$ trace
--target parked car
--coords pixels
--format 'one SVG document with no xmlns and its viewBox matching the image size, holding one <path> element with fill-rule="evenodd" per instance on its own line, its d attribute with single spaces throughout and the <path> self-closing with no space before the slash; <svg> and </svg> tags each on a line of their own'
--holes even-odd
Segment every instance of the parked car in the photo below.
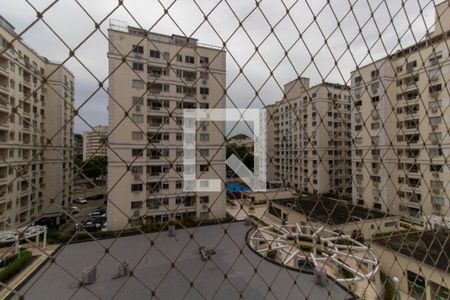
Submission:
<svg viewBox="0 0 450 300">
<path fill-rule="evenodd" d="M 69 212 L 70 210 L 70 214 L 77 214 L 81 211 L 80 210 L 77 206 L 71 206 Z"/>
<path fill-rule="evenodd" d="M 106 218 L 106 213 L 102 211 L 92 211 L 94 212 L 90 212 L 89 215 L 91 217 L 97 218 L 101 217 L 102 218 Z"/>
<path fill-rule="evenodd" d="M 102 223 L 100 223 L 93 219 L 89 219 L 84 222 L 83 227 L 86 231 L 91 232 L 97 231 L 101 229 L 102 227 Z"/>
<path fill-rule="evenodd" d="M 98 207 L 93 211 L 95 212 L 99 212 L 106 213 L 106 208 L 104 207 Z"/>
<path fill-rule="evenodd" d="M 73 201 L 73 202 L 77 204 L 86 204 L 88 201 L 84 198 L 78 198 Z"/>
</svg>

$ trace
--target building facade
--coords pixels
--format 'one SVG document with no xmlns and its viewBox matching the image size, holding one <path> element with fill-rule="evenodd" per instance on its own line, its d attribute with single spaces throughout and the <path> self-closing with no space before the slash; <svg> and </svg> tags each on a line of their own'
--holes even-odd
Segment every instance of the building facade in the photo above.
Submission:
<svg viewBox="0 0 450 300">
<path fill-rule="evenodd" d="M 91 130 L 83 133 L 83 162 L 95 156 L 107 156 L 108 129 L 108 126 L 94 126 Z"/>
<path fill-rule="evenodd" d="M 183 184 L 183 108 L 225 108 L 225 64 L 226 54 L 222 49 L 201 45 L 197 40 L 174 35 L 170 36 L 147 32 L 133 27 L 119 27 L 113 25 L 109 30 L 110 49 L 108 54 L 111 76 L 109 82 L 109 125 L 110 129 L 108 155 L 108 226 L 112 229 L 121 229 L 128 225 L 136 225 L 142 222 L 163 222 L 173 218 L 180 220 L 188 216 L 200 218 L 222 218 L 226 216 L 224 192 L 184 192 Z M 201 179 L 219 179 L 225 182 L 225 148 L 224 144 L 225 124 L 207 122 L 202 124 L 197 124 L 197 176 Z M 126 60 L 121 59 L 128 54 Z"/>
<path fill-rule="evenodd" d="M 49 61 L 34 51 L 20 39 L 15 40 L 8 48 L 8 44 L 16 37 L 14 27 L 0 16 L 0 179 L 0 229 L 7 229 L 11 226 L 18 227 L 45 217 L 55 218 L 56 223 L 63 216 L 62 209 L 68 209 L 71 202 L 72 183 L 74 79 L 73 74 L 63 66 Z"/>
<path fill-rule="evenodd" d="M 413 222 L 421 222 L 432 215 L 444 216 L 449 214 L 448 188 L 449 174 L 446 159 L 450 153 L 447 126 L 450 120 L 447 111 L 450 106 L 448 82 L 450 78 L 450 61 L 448 48 L 450 31 L 448 0 L 436 6 L 436 16 L 440 16 L 441 22 L 437 22 L 435 30 L 421 42 L 396 53 L 353 71 L 351 78 L 352 93 L 354 100 L 352 104 L 352 134 L 354 141 L 352 145 L 353 197 L 354 203 L 400 215 Z"/>
<path fill-rule="evenodd" d="M 301 78 L 284 85 L 284 98 L 268 107 L 267 145 L 268 149 L 267 176 L 273 186 L 291 187 L 306 193 L 329 193 L 327 192 L 351 194 L 351 176 L 350 99 L 350 91 L 349 87 L 337 84 L 325 83 L 310 87 L 308 78 Z"/>
</svg>

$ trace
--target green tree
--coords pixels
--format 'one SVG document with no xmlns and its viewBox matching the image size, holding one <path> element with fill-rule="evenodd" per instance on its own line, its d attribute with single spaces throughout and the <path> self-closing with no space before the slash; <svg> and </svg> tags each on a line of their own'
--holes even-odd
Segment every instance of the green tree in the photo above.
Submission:
<svg viewBox="0 0 450 300">
<path fill-rule="evenodd" d="M 226 151 L 226 156 L 227 158 L 231 156 L 233 154 L 237 156 L 244 164 L 246 167 L 252 171 L 254 170 L 254 156 L 252 152 L 245 146 L 240 146 L 233 144 L 227 146 Z"/>
<path fill-rule="evenodd" d="M 97 177 L 106 175 L 107 171 L 107 157 L 105 156 L 94 156 L 83 163 L 82 171 L 85 176 L 89 178 L 97 178 Z"/>
</svg>

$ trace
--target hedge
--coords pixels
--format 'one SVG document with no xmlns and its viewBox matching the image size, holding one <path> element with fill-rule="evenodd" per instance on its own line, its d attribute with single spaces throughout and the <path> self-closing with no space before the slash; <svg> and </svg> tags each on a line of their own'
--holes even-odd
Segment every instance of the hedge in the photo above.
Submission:
<svg viewBox="0 0 450 300">
<path fill-rule="evenodd" d="M 193 227 L 210 225 L 222 223 L 228 223 L 233 221 L 233 218 L 228 217 L 223 219 L 205 220 L 199 220 L 195 218 L 185 218 L 182 222 L 178 221 L 170 221 L 166 223 L 149 223 L 141 225 L 140 228 L 131 228 L 123 230 L 109 231 L 100 231 L 87 233 L 83 231 L 73 234 L 62 233 L 55 231 L 49 232 L 47 236 L 48 243 L 65 243 L 71 241 L 75 242 L 92 240 L 92 237 L 99 239 L 115 238 L 119 236 L 122 237 L 144 233 L 150 233 L 163 231 L 168 229 L 168 226 L 172 225 L 179 229 Z"/>
<path fill-rule="evenodd" d="M 0 271 L 0 281 L 4 282 L 10 279 L 14 276 L 24 268 L 31 262 L 32 258 L 32 253 L 29 251 L 22 251 L 19 256 L 18 254 L 15 259 L 9 262 L 9 263 L 4 269 Z"/>
</svg>

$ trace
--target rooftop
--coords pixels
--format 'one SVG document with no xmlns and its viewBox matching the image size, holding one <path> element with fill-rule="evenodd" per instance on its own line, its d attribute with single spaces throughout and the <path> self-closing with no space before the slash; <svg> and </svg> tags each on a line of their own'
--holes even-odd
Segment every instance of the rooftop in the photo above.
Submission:
<svg viewBox="0 0 450 300">
<path fill-rule="evenodd" d="M 153 290 L 157 299 L 197 299 L 201 298 L 238 299 L 241 291 L 244 299 L 280 298 L 285 299 L 324 299 L 328 297 L 335 299 L 350 299 L 354 295 L 330 280 L 325 287 L 316 284 L 313 275 L 290 270 L 269 262 L 251 250 L 246 244 L 246 235 L 250 227 L 241 222 L 218 225 L 206 226 L 185 230 L 177 230 L 175 238 L 168 236 L 167 232 L 123 237 L 116 240 L 104 240 L 72 244 L 63 247 L 56 255 L 55 264 L 48 263 L 32 276 L 30 280 L 20 288 L 19 293 L 25 293 L 25 299 L 64 299 L 72 297 L 76 299 L 87 299 L 94 298 L 109 299 L 114 297 L 118 299 L 149 299 Z M 97 282 L 77 289 L 83 269 L 97 264 Z M 111 279 L 117 273 L 118 261 L 126 260 L 131 268 L 135 268 L 131 277 Z M 216 252 L 209 261 L 203 261 L 199 254 L 199 244 L 214 248 Z M 109 253 L 105 254 L 105 247 L 109 247 Z M 228 231 L 224 235 L 224 227 Z M 192 232 L 193 238 L 189 239 Z M 152 247 L 151 240 L 155 243 Z"/>
<path fill-rule="evenodd" d="M 273 202 L 290 208 L 313 219 L 329 225 L 337 225 L 364 220 L 383 218 L 389 216 L 389 215 L 382 212 L 368 209 L 362 206 L 352 204 L 350 201 L 338 200 L 326 197 L 310 196 L 311 197 L 293 198 L 274 200 Z"/>
<path fill-rule="evenodd" d="M 179 35 L 174 34 L 170 35 L 153 32 L 146 30 L 140 27 L 129 26 L 126 22 L 114 19 L 110 19 L 110 25 L 109 29 L 112 30 L 126 33 L 138 36 L 146 36 L 150 40 L 164 43 L 177 45 L 177 46 L 193 48 L 199 47 L 212 49 L 219 50 L 225 52 L 224 47 L 217 46 L 198 42 L 198 39 L 191 37 Z"/>
<path fill-rule="evenodd" d="M 450 272 L 450 243 L 448 231 L 444 230 L 436 231 L 432 230 L 428 231 L 405 233 L 387 236 L 383 238 L 376 239 L 375 242 L 396 252 L 400 252 L 408 257 L 412 257 L 416 260 L 427 264 L 445 272 Z"/>
</svg>

